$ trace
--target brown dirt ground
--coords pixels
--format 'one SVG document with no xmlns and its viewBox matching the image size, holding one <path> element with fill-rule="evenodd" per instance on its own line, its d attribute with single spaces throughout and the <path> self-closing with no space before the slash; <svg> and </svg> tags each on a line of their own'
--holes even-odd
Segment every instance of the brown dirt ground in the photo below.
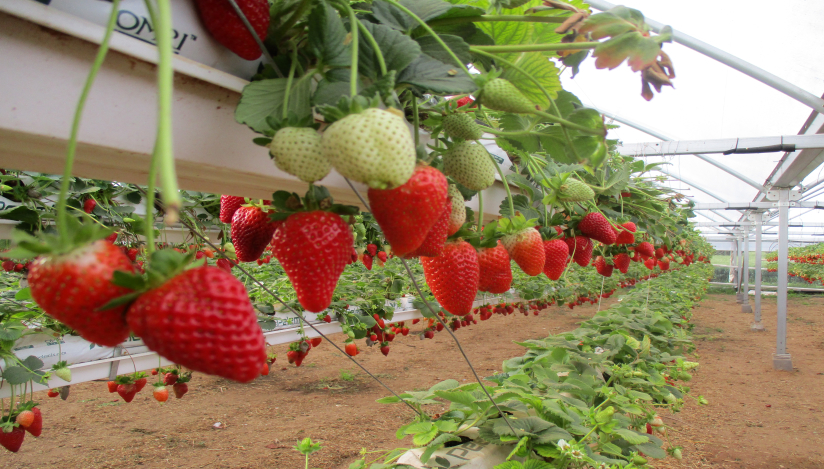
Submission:
<svg viewBox="0 0 824 469">
<path fill-rule="evenodd" d="M 371 452 L 412 444 L 395 438 L 394 431 L 409 419 L 411 411 L 400 405 L 382 405 L 374 402 L 389 393 L 325 343 L 310 353 L 301 368 L 283 367 L 286 346 L 274 347 L 280 357 L 271 374 L 245 386 L 197 373 L 186 396 L 161 406 L 152 399 L 149 386 L 129 405 L 107 391 L 103 381 L 73 386 L 67 402 L 36 394 L 44 413 L 44 434 L 38 439 L 28 437 L 19 453 L 0 452 L 0 468 L 120 468 L 125 467 L 260 468 L 291 469 L 304 467 L 303 458 L 291 447 L 305 436 L 321 442 L 323 449 L 311 457 L 310 468 L 346 468 L 364 447 Z M 668 419 L 671 443 L 684 445 L 684 461 L 657 463 L 660 468 L 824 468 L 824 429 L 821 400 L 815 390 L 824 380 L 822 312 L 824 298 L 791 298 L 789 344 L 797 372 L 772 372 L 770 355 L 774 344 L 775 300 L 765 300 L 764 322 L 769 333 L 749 332 L 751 317 L 740 313 L 732 295 L 712 295 L 696 312 L 695 322 L 701 366 L 694 374 L 693 391 L 710 399 L 709 407 L 688 404 L 682 413 Z M 412 335 L 397 337 L 387 358 L 375 348 L 363 351 L 357 359 L 397 392 L 426 388 L 449 377 L 471 382 L 472 376 L 447 334 L 441 333 L 432 341 L 421 341 Z M 456 333 L 482 378 L 498 371 L 503 360 L 524 353 L 524 349 L 512 342 L 570 330 L 593 315 L 597 306 L 582 306 L 574 310 L 553 308 L 528 318 L 517 314 L 505 318 L 497 317 Z M 219 421 L 226 427 L 217 429 L 212 426 Z"/>
</svg>

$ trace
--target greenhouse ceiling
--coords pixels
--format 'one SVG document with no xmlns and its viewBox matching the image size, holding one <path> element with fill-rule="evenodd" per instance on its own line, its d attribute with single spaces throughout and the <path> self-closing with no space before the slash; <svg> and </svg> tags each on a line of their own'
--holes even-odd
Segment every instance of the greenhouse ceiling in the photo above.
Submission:
<svg viewBox="0 0 824 469">
<path fill-rule="evenodd" d="M 627 69 L 596 70 L 592 62 L 585 62 L 575 78 L 569 69 L 562 73 L 563 84 L 586 104 L 602 111 L 611 123 L 622 126 L 609 133 L 625 145 L 669 140 L 678 141 L 790 136 L 802 133 L 822 133 L 824 117 L 807 105 L 716 60 L 680 44 L 674 43 L 663 46 L 675 65 L 675 90 L 666 89 L 649 102 L 642 100 L 637 76 Z M 787 0 L 775 9 L 775 3 L 762 0 L 746 2 L 663 2 L 652 0 L 629 0 L 621 4 L 641 10 L 649 20 L 671 25 L 676 32 L 692 36 L 768 72 L 817 97 L 824 91 L 824 56 L 824 37 L 819 32 L 818 19 L 824 17 L 824 3 L 799 0 Z M 665 168 L 672 188 L 700 203 L 764 201 L 757 187 L 767 182 L 785 152 L 722 155 L 720 154 L 664 156 L 646 156 L 649 161 L 665 161 L 672 163 Z M 701 211 L 695 222 L 726 222 L 742 219 L 742 211 Z M 793 221 L 824 222 L 824 210 L 794 209 L 789 212 Z M 824 227 L 815 225 L 793 228 L 793 240 L 821 240 L 821 236 L 805 236 L 824 233 Z M 779 25 L 792 25 L 792 36 L 799 47 L 788 48 L 785 40 L 778 40 Z M 809 187 L 824 177 L 821 165 L 804 178 L 803 185 Z M 805 193 L 806 200 L 824 200 L 823 183 Z M 702 226 L 701 230 L 708 235 L 730 231 L 728 227 Z M 708 158 L 731 168 L 743 180 L 709 163 Z M 613 87 L 596 86 L 605 79 L 615 83 Z M 604 7 L 607 2 L 591 1 L 593 7 Z M 777 231 L 765 227 L 765 233 Z"/>
</svg>

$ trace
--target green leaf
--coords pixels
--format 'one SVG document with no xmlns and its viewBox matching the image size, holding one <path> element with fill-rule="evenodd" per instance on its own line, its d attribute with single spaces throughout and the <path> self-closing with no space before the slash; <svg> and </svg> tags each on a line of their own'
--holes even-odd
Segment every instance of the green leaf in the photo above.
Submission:
<svg viewBox="0 0 824 469">
<path fill-rule="evenodd" d="M 663 459 L 667 457 L 667 453 L 660 446 L 653 443 L 645 443 L 641 444 L 633 445 L 633 449 L 644 453 L 646 456 L 657 459 Z"/>
<path fill-rule="evenodd" d="M 408 32 L 419 26 L 419 22 L 401 10 L 390 4 L 381 0 L 374 0 L 372 3 L 372 14 L 382 23 L 392 28 Z M 443 15 L 454 7 L 450 3 L 440 0 L 400 0 L 399 3 L 408 9 L 418 17 L 425 22 Z"/>
<path fill-rule="evenodd" d="M 14 296 L 14 299 L 18 301 L 25 301 L 32 300 L 32 297 L 30 287 L 26 287 L 16 292 Z"/>
<path fill-rule="evenodd" d="M 436 391 L 434 394 L 437 396 L 452 402 L 460 404 L 466 407 L 474 408 L 478 407 L 476 406 L 475 399 L 471 393 L 464 391 Z"/>
<path fill-rule="evenodd" d="M 325 65 L 345 67 L 350 65 L 351 61 L 350 47 L 346 42 L 347 32 L 336 10 L 325 2 L 319 2 L 309 15 L 308 22 L 308 38 L 309 46 L 313 52 Z"/>
<path fill-rule="evenodd" d="M 34 371 L 38 370 L 44 366 L 44 362 L 38 358 L 34 356 L 30 355 L 26 359 L 22 360 L 21 364 L 30 370 Z"/>
<path fill-rule="evenodd" d="M 427 449 L 423 452 L 420 458 L 421 462 L 426 463 L 431 457 L 434 452 L 443 447 L 445 443 L 453 441 L 461 441 L 461 439 L 453 434 L 445 433 L 439 435 L 427 445 Z"/>
<path fill-rule="evenodd" d="M 452 57 L 433 36 L 422 36 L 415 39 L 420 46 L 422 53 L 453 67 L 457 67 L 457 64 Z M 447 45 L 463 64 L 470 63 L 472 60 L 468 44 L 459 36 L 443 34 L 438 37 Z"/>
<path fill-rule="evenodd" d="M 432 386 L 429 390 L 429 392 L 433 393 L 436 391 L 446 390 L 450 390 L 458 387 L 461 384 L 457 380 L 453 379 L 449 379 L 440 382 Z"/>
<path fill-rule="evenodd" d="M 614 433 L 622 438 L 632 445 L 636 445 L 648 442 L 649 438 L 645 435 L 626 428 L 619 427 L 614 429 Z"/>
<path fill-rule="evenodd" d="M 433 427 L 427 432 L 415 434 L 413 438 L 413 443 L 418 446 L 426 445 L 434 439 L 439 433 L 437 428 Z"/>
<path fill-rule="evenodd" d="M 39 220 L 38 212 L 27 207 L 23 206 L 18 206 L 13 208 L 0 211 L 0 219 L 4 219 L 18 221 L 32 225 L 38 224 Z"/>
<path fill-rule="evenodd" d="M 405 68 L 421 54 L 420 46 L 414 40 L 398 31 L 382 25 L 365 22 L 364 27 L 371 33 L 382 52 L 387 70 L 395 70 L 399 72 Z M 377 78 L 380 71 L 374 49 L 368 40 L 359 41 L 358 56 L 358 68 L 363 75 L 373 80 Z"/>
<path fill-rule="evenodd" d="M 451 66 L 426 55 L 422 54 L 398 75 L 397 82 L 401 84 L 409 84 L 419 96 L 425 93 L 444 94 L 451 94 L 470 93 L 477 90 L 477 86 L 472 79 L 463 72 L 457 65 Z"/>
<path fill-rule="evenodd" d="M 521 54 L 515 64 L 536 79 L 553 100 L 558 92 L 562 89 L 559 77 L 559 71 L 552 61 L 540 53 L 535 52 Z M 538 85 L 531 79 L 519 71 L 508 67 L 501 76 L 509 80 L 532 102 L 539 105 L 543 109 L 547 109 L 550 105 L 550 101 Z"/>
<path fill-rule="evenodd" d="M 267 79 L 253 82 L 245 86 L 235 112 L 235 118 L 237 122 L 248 126 L 256 132 L 263 133 L 271 127 L 266 123 L 267 116 L 279 120 L 283 117 L 283 98 L 285 94 L 287 78 Z M 289 112 L 294 113 L 297 118 L 301 119 L 311 115 L 310 98 L 310 90 L 311 80 L 302 78 L 293 80 L 289 101 Z"/>
</svg>

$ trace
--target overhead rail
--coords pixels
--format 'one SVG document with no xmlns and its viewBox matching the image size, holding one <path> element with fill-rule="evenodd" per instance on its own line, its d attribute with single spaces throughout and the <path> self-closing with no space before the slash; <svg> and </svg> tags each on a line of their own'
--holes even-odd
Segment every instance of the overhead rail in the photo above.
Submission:
<svg viewBox="0 0 824 469">
<path fill-rule="evenodd" d="M 777 202 L 741 202 L 737 203 L 697 203 L 692 209 L 699 210 L 750 210 L 767 209 L 780 207 Z M 801 208 L 824 209 L 824 202 L 818 201 L 809 202 L 799 201 L 790 201 L 788 207 L 791 208 Z"/>
<path fill-rule="evenodd" d="M 622 155 L 634 157 L 646 157 L 676 155 L 688 155 L 698 153 L 747 154 L 754 153 L 789 152 L 795 152 L 799 150 L 816 150 L 819 154 L 824 147 L 824 135 L 819 134 L 811 135 L 791 135 L 762 137 L 740 138 L 651 142 L 618 145 L 617 150 Z"/>
<path fill-rule="evenodd" d="M 824 113 L 824 100 L 785 80 L 731 54 L 679 31 L 672 29 L 672 40 L 676 43 L 683 45 L 732 68 L 763 83 L 808 106 L 819 113 Z M 611 9 L 617 5 L 603 0 L 590 0 L 586 2 L 592 7 L 602 11 Z M 655 32 L 659 32 L 665 25 L 646 17 L 645 21 Z"/>
</svg>

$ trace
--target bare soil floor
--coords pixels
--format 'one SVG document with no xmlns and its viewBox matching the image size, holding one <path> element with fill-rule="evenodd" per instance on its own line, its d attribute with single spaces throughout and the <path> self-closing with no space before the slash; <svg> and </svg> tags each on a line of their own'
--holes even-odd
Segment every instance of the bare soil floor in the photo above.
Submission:
<svg viewBox="0 0 824 469">
<path fill-rule="evenodd" d="M 411 441 L 395 439 L 394 431 L 411 417 L 411 411 L 400 405 L 382 405 L 374 402 L 389 393 L 326 343 L 311 351 L 302 367 L 284 366 L 286 346 L 275 347 L 280 356 L 270 375 L 245 386 L 196 373 L 188 395 L 161 406 L 152 399 L 150 385 L 129 404 L 107 391 L 104 381 L 73 386 L 67 402 L 37 393 L 44 415 L 44 433 L 38 440 L 28 436 L 19 454 L 0 453 L 0 468 L 101 468 L 146 467 L 303 469 L 305 461 L 291 446 L 306 436 L 321 442 L 323 449 L 311 457 L 310 468 L 346 468 L 363 448 L 372 451 L 411 445 Z M 772 371 L 771 354 L 774 348 L 775 299 L 765 300 L 764 320 L 768 333 L 749 332 L 752 316 L 742 314 L 732 295 L 711 295 L 695 313 L 696 333 L 701 365 L 691 383 L 695 394 L 704 394 L 711 404 L 702 408 L 691 403 L 679 414 L 667 419 L 671 443 L 684 445 L 684 461 L 658 462 L 657 468 L 824 468 L 824 406 L 819 391 L 824 381 L 824 298 L 791 298 L 788 344 L 797 370 L 791 373 Z M 419 324 L 408 337 L 397 337 L 387 358 L 375 348 L 362 351 L 357 359 L 395 391 L 422 389 L 447 378 L 469 381 L 474 378 L 446 333 L 439 333 L 434 340 L 421 341 L 413 335 Z M 572 309 L 552 307 L 536 317 L 517 314 L 503 318 L 498 316 L 457 332 L 466 352 L 482 377 L 499 371 L 502 360 L 523 354 L 524 349 L 512 342 L 570 330 L 595 313 L 596 305 Z"/>
</svg>

